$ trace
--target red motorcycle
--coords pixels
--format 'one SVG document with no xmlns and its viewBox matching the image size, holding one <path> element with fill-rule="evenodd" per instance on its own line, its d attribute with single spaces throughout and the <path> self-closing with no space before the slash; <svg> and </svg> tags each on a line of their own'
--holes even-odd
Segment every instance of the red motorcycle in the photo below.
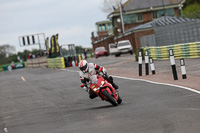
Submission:
<svg viewBox="0 0 200 133">
<path fill-rule="evenodd" d="M 113 106 L 116 106 L 122 102 L 122 100 L 119 95 L 119 94 L 109 82 L 103 78 L 106 75 L 97 74 L 92 76 L 91 76 L 89 80 L 90 89 L 98 96 L 103 100 L 110 102 Z M 82 84 L 81 87 L 83 87 L 86 85 Z"/>
</svg>

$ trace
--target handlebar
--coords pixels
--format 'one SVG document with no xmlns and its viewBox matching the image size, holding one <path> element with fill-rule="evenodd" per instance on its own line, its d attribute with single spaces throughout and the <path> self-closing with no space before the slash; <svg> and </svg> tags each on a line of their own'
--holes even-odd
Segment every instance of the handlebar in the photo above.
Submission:
<svg viewBox="0 0 200 133">
<path fill-rule="evenodd" d="M 102 72 L 104 71 L 101 72 L 98 70 L 96 71 L 98 75 L 103 76 L 101 77 L 107 76 L 107 72 Z M 101 73 L 102 73 L 102 74 L 101 75 Z"/>
</svg>

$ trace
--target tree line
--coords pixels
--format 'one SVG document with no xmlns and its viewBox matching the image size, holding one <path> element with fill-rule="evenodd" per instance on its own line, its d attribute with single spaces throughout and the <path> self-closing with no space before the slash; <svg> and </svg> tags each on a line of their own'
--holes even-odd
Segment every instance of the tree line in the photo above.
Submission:
<svg viewBox="0 0 200 133">
<path fill-rule="evenodd" d="M 6 64 L 10 64 L 12 62 L 19 62 L 20 60 L 25 61 L 26 61 L 28 56 L 30 53 L 36 55 L 40 54 L 41 51 L 37 49 L 32 49 L 31 51 L 29 50 L 24 50 L 23 52 L 19 52 L 15 53 L 16 51 L 15 47 L 9 44 L 4 44 L 6 45 L 0 45 L 0 65 Z M 78 54 L 83 54 L 85 48 L 84 48 L 81 46 L 75 46 L 76 52 Z M 92 53 L 92 48 L 87 48 L 88 53 Z"/>
<path fill-rule="evenodd" d="M 16 50 L 14 46 L 7 44 L 3 45 L 0 45 L 0 62 L 1 66 L 3 64 L 8 64 L 12 62 L 19 62 L 20 60 L 25 61 L 26 61 L 29 53 L 31 53 L 37 55 L 40 51 L 36 49 L 32 49 L 32 51 L 28 50 L 25 50 L 22 52 L 15 53 Z"/>
<path fill-rule="evenodd" d="M 183 15 L 185 15 L 186 17 L 195 18 L 193 17 L 200 18 L 200 15 L 197 14 L 200 14 L 200 0 L 186 0 L 186 1 L 183 6 Z"/>
</svg>

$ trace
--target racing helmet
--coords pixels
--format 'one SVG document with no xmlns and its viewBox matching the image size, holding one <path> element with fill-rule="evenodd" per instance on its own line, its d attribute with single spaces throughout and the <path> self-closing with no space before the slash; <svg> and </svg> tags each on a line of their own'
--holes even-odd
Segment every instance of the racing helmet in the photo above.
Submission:
<svg viewBox="0 0 200 133">
<path fill-rule="evenodd" d="M 79 63 L 79 69 L 84 73 L 86 73 L 88 70 L 88 62 L 85 60 L 81 60 Z"/>
</svg>

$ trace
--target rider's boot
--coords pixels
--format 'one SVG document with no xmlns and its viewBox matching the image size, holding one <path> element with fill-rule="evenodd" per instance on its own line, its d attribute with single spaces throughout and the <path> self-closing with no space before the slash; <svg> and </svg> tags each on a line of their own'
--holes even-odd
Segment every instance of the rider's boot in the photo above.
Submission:
<svg viewBox="0 0 200 133">
<path fill-rule="evenodd" d="M 112 76 L 108 76 L 110 77 L 106 78 L 112 85 L 116 90 L 119 88 L 113 81 L 113 80 Z"/>
<path fill-rule="evenodd" d="M 113 82 L 112 81 L 112 86 L 117 90 L 119 87 Z"/>
</svg>

